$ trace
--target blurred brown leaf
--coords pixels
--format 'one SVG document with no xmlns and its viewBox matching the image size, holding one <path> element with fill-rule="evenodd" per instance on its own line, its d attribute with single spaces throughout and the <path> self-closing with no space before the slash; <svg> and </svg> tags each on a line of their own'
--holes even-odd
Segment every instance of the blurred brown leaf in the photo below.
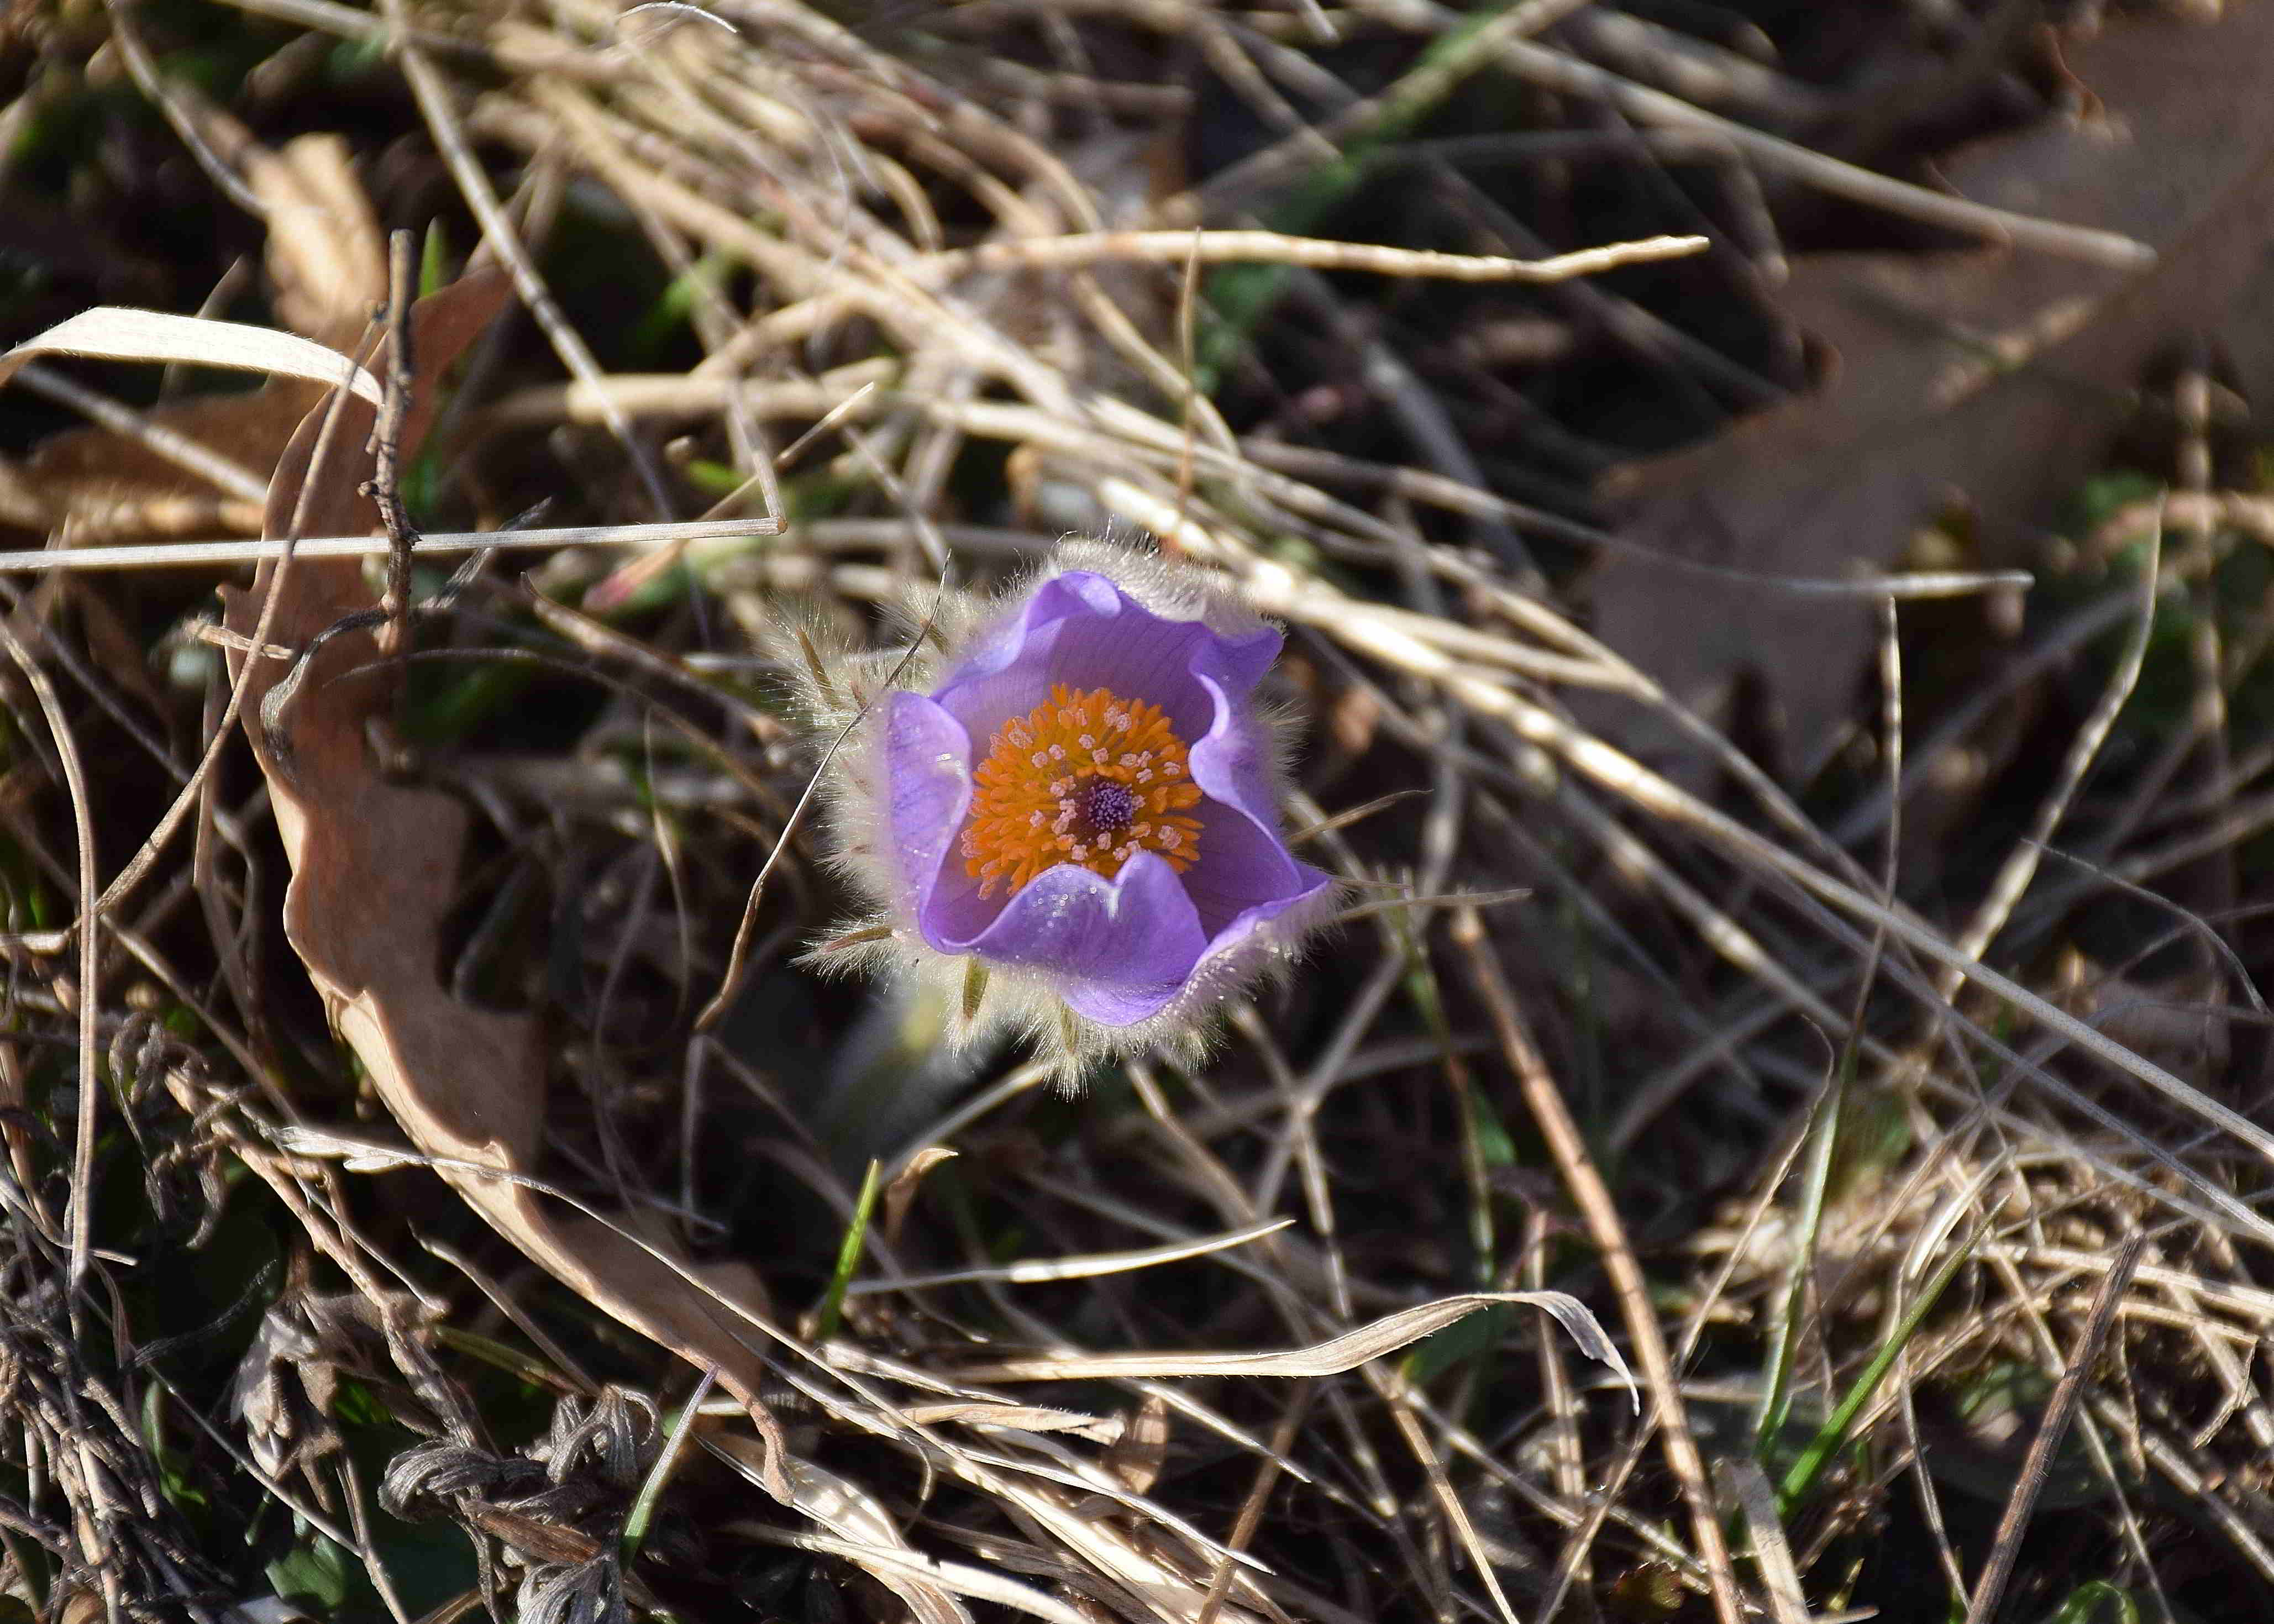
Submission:
<svg viewBox="0 0 2274 1624">
<path fill-rule="evenodd" d="M 343 351 L 358 338 L 385 297 L 385 259 L 378 220 L 354 172 L 347 143 L 337 135 L 304 134 L 272 152 L 218 109 L 201 108 L 204 134 L 237 165 L 264 208 L 268 231 L 265 267 L 274 304 L 284 325 L 299 336 Z M 54 434 L 38 447 L 12 483 L 31 499 L 0 512 L 8 522 L 55 531 L 65 545 L 180 538 L 218 538 L 257 533 L 260 514 L 134 435 L 101 425 Z M 162 403 L 142 415 L 151 426 L 192 442 L 265 480 L 303 417 L 326 393 L 328 384 L 279 374 L 252 393 L 206 395 Z"/>
<path fill-rule="evenodd" d="M 250 146 L 243 158 L 246 181 L 263 207 L 268 230 L 265 266 L 277 316 L 291 330 L 343 349 L 359 335 L 386 298 L 386 258 L 380 227 L 355 171 L 350 147 L 343 137 L 312 133 L 292 139 L 275 152 Z"/>
<path fill-rule="evenodd" d="M 547 1079 L 536 1019 L 478 1010 L 456 1001 L 435 977 L 440 929 L 457 894 L 469 814 L 448 794 L 388 779 L 371 744 L 388 726 L 393 687 L 363 673 L 380 661 L 376 637 L 359 628 L 332 636 L 306 659 L 291 701 L 274 718 L 267 702 L 291 666 L 233 651 L 230 665 L 245 683 L 245 727 L 270 785 L 276 823 L 293 872 L 283 906 L 286 934 L 384 1104 L 422 1153 L 443 1162 L 442 1176 L 501 1234 L 557 1278 L 626 1325 L 707 1369 L 766 1425 L 757 1391 L 763 1365 L 730 1315 L 689 1277 L 757 1310 L 764 1301 L 754 1272 L 737 1265 L 681 1273 L 631 1237 L 636 1221 L 560 1217 L 516 1178 L 535 1174 Z M 373 472 L 371 408 L 358 398 L 341 398 L 328 443 L 324 433 L 330 402 L 309 412 L 279 464 L 269 493 L 267 534 L 363 534 L 379 530 L 378 510 L 361 487 Z M 269 594 L 278 594 L 267 641 L 300 649 L 374 602 L 358 561 L 296 560 L 288 571 L 264 564 L 251 590 L 226 593 L 228 626 L 251 638 Z M 427 376 L 439 375 L 505 304 L 510 285 L 501 273 L 470 276 L 416 306 L 416 352 Z M 414 447 L 433 417 L 433 395 L 415 396 L 403 440 Z M 647 1244 L 667 1256 L 668 1238 L 656 1234 Z"/>
<path fill-rule="evenodd" d="M 2138 15 L 2112 20 L 2097 39 L 2061 41 L 2067 64 L 2098 107 L 1962 153 L 1944 172 L 1950 190 L 1986 204 L 2117 229 L 2157 247 L 2159 261 L 2130 274 L 2004 249 L 1931 256 L 1833 254 L 1798 261 L 1782 302 L 1832 361 L 1822 387 L 1704 446 L 1632 471 L 1610 490 L 1623 534 L 1660 552 L 1736 570 L 1832 578 L 1894 564 L 1909 538 L 1956 502 L 1973 508 L 1992 565 L 2030 562 L 2022 539 L 2097 463 L 2157 347 L 2200 333 L 2221 339 L 2245 376 L 2274 393 L 2274 109 L 2265 68 L 2274 58 L 2274 5 L 2230 7 L 2216 24 Z M 1741 679 L 1758 676 L 1781 714 L 1789 759 L 1808 760 L 1849 712 L 1872 643 L 1867 599 L 1812 597 L 1623 556 L 1608 560 L 1592 583 L 1596 630 L 1685 701 L 1712 712 Z"/>
</svg>

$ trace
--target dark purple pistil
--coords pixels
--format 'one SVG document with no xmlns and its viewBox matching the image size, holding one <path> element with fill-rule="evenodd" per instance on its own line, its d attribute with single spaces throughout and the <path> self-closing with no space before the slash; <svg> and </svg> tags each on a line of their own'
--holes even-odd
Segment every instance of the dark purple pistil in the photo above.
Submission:
<svg viewBox="0 0 2274 1624">
<path fill-rule="evenodd" d="M 1093 779 L 1077 788 L 1074 797 L 1077 822 L 1086 838 L 1094 838 L 1116 835 L 1130 827 L 1141 805 L 1138 795 L 1126 785 L 1109 779 Z"/>
</svg>

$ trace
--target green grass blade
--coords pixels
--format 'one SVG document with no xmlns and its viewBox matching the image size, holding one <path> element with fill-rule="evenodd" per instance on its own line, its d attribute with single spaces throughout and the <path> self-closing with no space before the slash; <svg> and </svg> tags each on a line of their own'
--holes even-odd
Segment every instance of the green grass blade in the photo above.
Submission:
<svg viewBox="0 0 2274 1624">
<path fill-rule="evenodd" d="M 1836 1069 L 1813 1113 L 1801 1192 L 1796 1242 L 1782 1294 L 1782 1321 L 1769 1350 L 1769 1362 L 1764 1375 L 1762 1400 L 1755 1427 L 1755 1453 L 1763 1460 L 1782 1430 L 1790 1410 L 1792 1376 L 1804 1312 L 1806 1290 L 1817 1255 L 1834 1155 L 1840 1132 L 1850 1061 Z"/>
<path fill-rule="evenodd" d="M 430 222 L 423 239 L 418 283 L 420 297 L 425 297 L 440 290 L 448 282 L 450 259 L 447 229 L 444 221 L 437 218 Z"/>
<path fill-rule="evenodd" d="M 1903 1350 L 1963 1265 L 1969 1260 L 1981 1232 L 1977 1232 L 1961 1244 L 1935 1272 L 1894 1330 L 1787 1473 L 1779 1491 L 1779 1516 L 1788 1516 L 1812 1486 L 1827 1462 L 1848 1443 L 1853 1425 Z"/>
<path fill-rule="evenodd" d="M 621 1560 L 627 1567 L 636 1558 L 652 1519 L 653 1510 L 692 1431 L 693 1424 L 713 1384 L 716 1370 L 705 1369 L 691 1395 L 681 1409 L 664 1447 L 646 1477 L 629 1512 L 621 1541 Z"/>
<path fill-rule="evenodd" d="M 2093 1580 L 2078 1586 L 2048 1618 L 2047 1624 L 2104 1624 L 2104 1620 L 2112 1620 L 2114 1624 L 2139 1624 L 2141 1611 L 2131 1593 L 2104 1580 Z"/>
<path fill-rule="evenodd" d="M 831 1282 L 816 1316 L 815 1341 L 824 1342 L 835 1335 L 840 1324 L 843 1298 L 865 1249 L 865 1238 L 880 1185 L 880 1163 L 870 1159 L 850 1223 L 843 1238 Z"/>
</svg>

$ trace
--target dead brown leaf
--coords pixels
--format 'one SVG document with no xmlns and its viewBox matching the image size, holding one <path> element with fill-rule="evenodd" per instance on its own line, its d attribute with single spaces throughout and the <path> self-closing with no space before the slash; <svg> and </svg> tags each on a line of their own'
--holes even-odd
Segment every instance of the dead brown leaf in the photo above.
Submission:
<svg viewBox="0 0 2274 1624">
<path fill-rule="evenodd" d="M 1891 565 L 1914 531 L 1958 500 L 1975 511 L 1992 565 L 2031 561 L 2022 538 L 2093 469 L 2157 346 L 2205 331 L 2225 340 L 2245 373 L 2274 390 L 2274 266 L 2267 253 L 2274 208 L 2274 102 L 2266 96 L 2265 64 L 2274 60 L 2274 6 L 2230 7 L 2216 24 L 2141 15 L 2112 20 L 2099 38 L 2064 42 L 2066 62 L 2099 108 L 1963 154 L 1945 170 L 1949 189 L 1982 203 L 2110 228 L 2157 246 L 2158 262 L 2127 274 L 2037 254 L 1996 250 L 1928 257 L 1831 255 L 1798 262 L 1783 301 L 1805 332 L 1832 353 L 1829 374 L 1816 392 L 1751 419 L 1713 443 L 1642 468 L 1615 491 L 1623 533 L 1658 552 L 1733 569 L 1787 576 L 1838 577 Z M 1872 643 L 1865 600 L 1804 596 L 1623 556 L 1607 561 L 1592 585 L 1597 631 L 1684 701 L 1712 711 L 1743 675 L 1758 675 L 1781 710 L 1791 759 L 1808 759 L 1847 714 Z"/>
<path fill-rule="evenodd" d="M 380 650 L 368 630 L 333 636 L 311 658 L 277 731 L 260 718 L 289 665 L 231 651 L 230 666 L 245 681 L 245 727 L 271 787 L 275 818 L 293 874 L 283 905 L 286 934 L 382 1101 L 409 1137 L 486 1219 L 534 1260 L 614 1318 L 717 1376 L 770 1432 L 758 1390 L 763 1365 L 728 1312 L 630 1236 L 639 1226 L 561 1217 L 516 1178 L 534 1176 L 539 1147 L 546 1071 L 535 1019 L 473 1009 L 453 999 L 435 978 L 438 932 L 456 893 L 469 814 L 441 792 L 388 780 L 370 743 L 388 724 L 391 688 L 375 678 Z M 375 414 L 359 399 L 343 397 L 308 414 L 278 466 L 269 495 L 266 534 L 362 534 L 379 529 L 378 509 L 360 488 L 373 470 L 367 443 Z M 269 593 L 276 594 L 268 640 L 303 648 L 340 620 L 373 607 L 374 597 L 355 560 L 264 564 L 251 591 L 228 593 L 228 627 L 251 637 Z M 476 274 L 418 304 L 416 351 L 430 375 L 447 366 L 501 310 L 510 290 L 503 274 Z M 729 1265 L 689 1271 L 724 1297 L 763 1312 L 763 1293 L 752 1270 Z M 415 446 L 433 415 L 431 393 L 413 401 L 404 443 Z M 647 1244 L 668 1254 L 667 1239 L 651 1235 Z"/>
<path fill-rule="evenodd" d="M 40 523 L 72 545 L 189 537 L 215 538 L 256 534 L 261 519 L 258 507 L 216 492 L 206 481 L 134 437 L 109 428 L 87 427 L 61 432 L 42 442 L 25 465 L 23 477 L 41 504 Z M 200 396 L 159 406 L 145 415 L 147 420 L 249 470 L 267 472 L 301 418 L 324 394 L 323 386 L 278 378 L 254 393 Z"/>
<path fill-rule="evenodd" d="M 252 193 L 262 203 L 268 229 L 265 267 L 275 306 L 291 335 L 342 351 L 358 337 L 385 296 L 385 259 L 377 218 L 354 172 L 348 144 L 335 134 L 300 135 L 272 152 L 218 109 L 206 108 L 205 134 L 244 173 Z M 261 517 L 257 505 L 235 500 L 154 447 L 152 440 L 102 425 L 55 434 L 39 447 L 13 483 L 31 498 L 26 512 L 11 502 L 0 517 L 56 533 L 65 546 L 184 537 L 217 538 L 257 534 Z M 329 384 L 279 373 L 253 393 L 203 395 L 162 403 L 142 415 L 150 427 L 192 443 L 266 479 L 281 449 Z M 132 318 L 154 319 L 184 331 L 191 319 L 137 312 L 116 312 L 109 328 L 91 312 L 40 338 L 71 354 L 70 334 L 84 327 L 99 348 L 85 353 L 121 354 L 133 340 Z M 221 357 L 250 330 L 215 325 L 215 353 Z M 290 342 L 287 334 L 270 333 L 267 341 Z"/>
<path fill-rule="evenodd" d="M 266 267 L 277 314 L 286 327 L 306 336 L 343 347 L 358 335 L 386 297 L 386 257 L 380 224 L 355 173 L 351 148 L 343 137 L 310 133 L 293 139 L 275 152 L 249 146 L 243 161 L 248 186 L 262 204 L 267 229 Z"/>
</svg>

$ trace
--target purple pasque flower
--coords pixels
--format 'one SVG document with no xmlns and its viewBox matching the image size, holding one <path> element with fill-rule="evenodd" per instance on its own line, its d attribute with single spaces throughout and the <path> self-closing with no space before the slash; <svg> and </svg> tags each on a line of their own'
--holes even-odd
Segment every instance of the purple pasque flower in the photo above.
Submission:
<svg viewBox="0 0 2274 1624">
<path fill-rule="evenodd" d="M 1098 543 L 1062 546 L 1044 572 L 991 605 L 959 615 L 972 628 L 907 687 L 872 697 L 867 744 L 853 747 L 839 803 L 848 871 L 876 891 L 884 914 L 857 936 L 907 965 L 959 978 L 963 1017 L 974 1030 L 1013 1019 L 1039 1031 L 1070 1070 L 1082 1059 L 1184 1035 L 1259 973 L 1284 964 L 1335 903 L 1336 882 L 1291 854 L 1280 829 L 1282 752 L 1274 718 L 1256 696 L 1283 638 L 1203 572 Z"/>
</svg>

